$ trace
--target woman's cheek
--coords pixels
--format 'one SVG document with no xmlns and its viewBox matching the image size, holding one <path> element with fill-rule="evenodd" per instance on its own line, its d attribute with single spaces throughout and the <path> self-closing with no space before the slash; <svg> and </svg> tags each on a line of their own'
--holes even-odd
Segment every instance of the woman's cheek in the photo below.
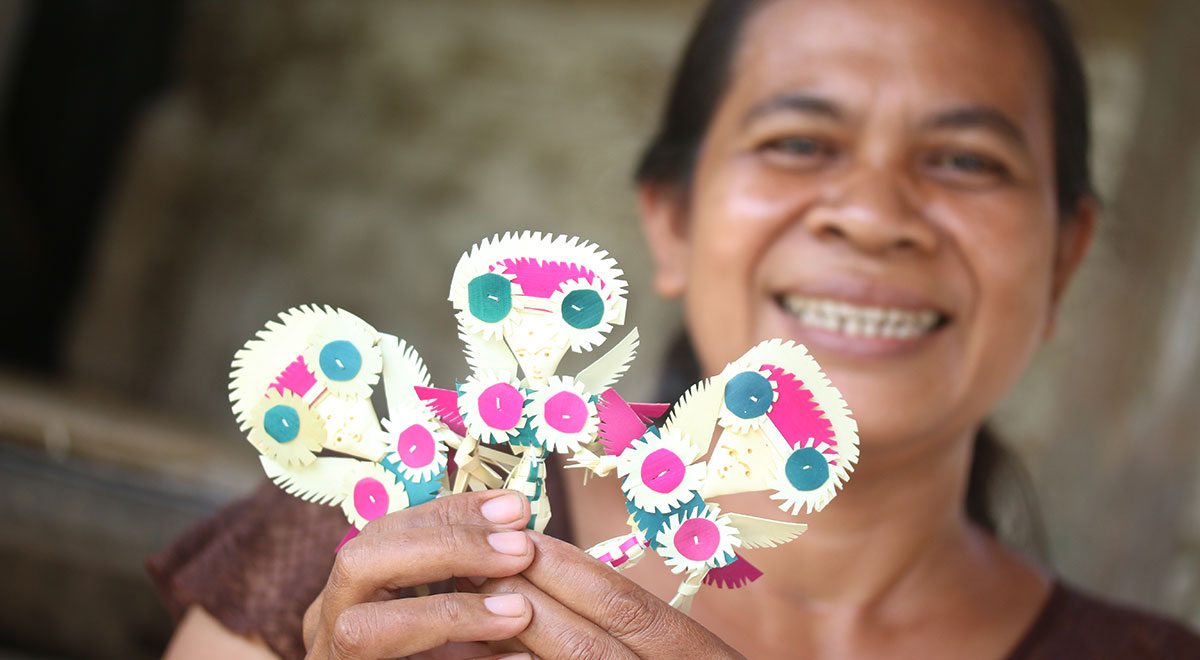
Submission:
<svg viewBox="0 0 1200 660">
<path fill-rule="evenodd" d="M 975 274 L 977 303 L 973 332 L 970 363 L 974 366 L 977 396 L 984 397 L 989 408 L 998 402 L 1015 382 L 1028 364 L 1040 343 L 1050 310 L 1054 247 L 1053 219 L 1024 208 L 1022 213 L 1007 212 L 1006 217 L 1027 218 L 1028 222 L 1016 223 L 1009 227 L 996 224 L 976 228 L 976 234 L 962 242 L 970 251 L 967 258 Z"/>
<path fill-rule="evenodd" d="M 723 216 L 739 231 L 761 243 L 787 230 L 789 226 L 803 217 L 803 212 L 821 193 L 820 184 L 811 177 L 773 167 L 759 160 L 754 160 L 747 157 L 732 168 L 730 179 L 723 198 Z"/>
<path fill-rule="evenodd" d="M 757 273 L 772 242 L 787 223 L 787 214 L 782 212 L 778 198 L 762 189 L 762 180 L 744 167 L 729 167 L 718 176 L 702 182 L 699 188 L 707 193 L 693 199 L 695 212 L 691 222 L 689 275 L 685 301 L 685 314 L 705 373 L 719 369 L 745 351 L 754 341 L 755 311 L 767 294 L 759 289 Z"/>
</svg>

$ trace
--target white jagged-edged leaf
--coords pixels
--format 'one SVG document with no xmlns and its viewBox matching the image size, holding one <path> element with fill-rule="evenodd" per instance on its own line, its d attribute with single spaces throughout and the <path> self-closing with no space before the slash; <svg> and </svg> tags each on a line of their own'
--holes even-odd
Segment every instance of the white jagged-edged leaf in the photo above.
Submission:
<svg viewBox="0 0 1200 660">
<path fill-rule="evenodd" d="M 458 312 L 458 338 L 463 342 L 465 359 L 473 373 L 491 372 L 515 377 L 518 372 L 518 364 L 516 358 L 502 337 L 489 338 L 478 333 L 469 332 L 464 320 L 468 312 Z"/>
<path fill-rule="evenodd" d="M 383 334 L 380 342 L 383 360 L 382 372 L 389 417 L 395 419 L 405 410 L 425 408 L 423 404 L 417 396 L 414 387 L 430 385 L 431 380 L 426 366 L 415 348 L 402 339 L 391 335 Z"/>
<path fill-rule="evenodd" d="M 702 381 L 694 385 L 678 400 L 663 427 L 664 434 L 670 432 L 686 439 L 696 450 L 699 457 L 708 453 L 723 404 L 724 386 L 725 382 L 722 376 L 716 376 Z"/>
<path fill-rule="evenodd" d="M 285 467 L 265 456 L 260 456 L 260 460 L 267 475 L 275 484 L 286 492 L 307 501 L 327 505 L 340 505 L 349 494 L 346 489 L 347 476 L 354 473 L 362 461 L 350 458 L 320 457 L 308 465 L 297 467 Z"/>
<path fill-rule="evenodd" d="M 582 384 L 589 395 L 598 395 L 616 383 L 627 371 L 636 355 L 640 340 L 637 328 L 633 328 L 619 343 L 577 375 L 576 380 Z"/>
<path fill-rule="evenodd" d="M 725 514 L 733 528 L 738 530 L 743 548 L 749 549 L 775 547 L 791 541 L 798 537 L 806 531 L 807 525 L 802 523 L 786 522 L 733 513 Z"/>
</svg>

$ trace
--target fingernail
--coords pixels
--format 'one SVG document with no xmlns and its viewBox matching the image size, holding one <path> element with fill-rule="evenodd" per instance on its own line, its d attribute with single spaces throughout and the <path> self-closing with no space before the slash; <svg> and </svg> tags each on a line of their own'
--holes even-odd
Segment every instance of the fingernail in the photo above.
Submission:
<svg viewBox="0 0 1200 660">
<path fill-rule="evenodd" d="M 522 515 L 524 507 L 520 497 L 514 494 L 510 494 L 490 499 L 481 506 L 481 513 L 489 521 L 500 524 L 509 523 L 517 520 Z"/>
<path fill-rule="evenodd" d="M 527 603 L 524 595 L 514 593 L 489 597 L 484 599 L 484 606 L 492 613 L 499 616 L 512 617 L 521 617 L 526 613 Z"/>
<path fill-rule="evenodd" d="M 486 581 L 486 577 L 472 576 L 468 576 L 466 579 L 472 584 L 476 587 L 479 587 Z"/>
<path fill-rule="evenodd" d="M 529 541 L 527 535 L 522 531 L 510 531 L 508 532 L 499 532 L 490 534 L 487 538 L 489 544 L 498 552 L 508 555 L 519 556 L 526 554 L 529 546 Z"/>
<path fill-rule="evenodd" d="M 532 660 L 532 656 L 527 653 L 517 653 L 513 654 L 507 655 L 497 658 L 497 660 Z"/>
</svg>

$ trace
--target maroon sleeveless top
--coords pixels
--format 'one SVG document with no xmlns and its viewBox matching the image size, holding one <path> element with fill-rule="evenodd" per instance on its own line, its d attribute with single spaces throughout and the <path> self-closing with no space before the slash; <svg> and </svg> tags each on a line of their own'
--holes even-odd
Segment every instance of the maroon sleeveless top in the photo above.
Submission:
<svg viewBox="0 0 1200 660">
<path fill-rule="evenodd" d="M 334 549 L 348 527 L 340 509 L 304 503 L 267 482 L 247 499 L 231 504 L 177 539 L 164 553 L 148 561 L 149 572 L 172 613 L 178 618 L 192 605 L 199 605 L 233 632 L 263 641 L 284 659 L 304 657 L 301 629 L 302 615 L 323 587 L 333 563 Z M 1139 610 L 1109 604 L 1056 581 L 1046 606 L 1009 657 L 1020 660 L 1074 658 L 1200 658 L 1200 637 L 1180 624 Z M 562 538 L 569 537 L 566 504 L 554 489 L 550 491 L 554 516 L 546 533 Z"/>
</svg>

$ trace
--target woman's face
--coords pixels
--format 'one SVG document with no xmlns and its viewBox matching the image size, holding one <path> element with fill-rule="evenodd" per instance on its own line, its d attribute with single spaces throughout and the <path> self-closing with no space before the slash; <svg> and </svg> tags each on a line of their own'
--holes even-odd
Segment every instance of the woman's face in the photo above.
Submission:
<svg viewBox="0 0 1200 660">
<path fill-rule="evenodd" d="M 700 151 L 688 200 L 644 189 L 643 215 L 658 264 L 657 285 L 666 294 L 683 292 L 685 317 L 705 372 L 713 374 L 756 342 L 773 337 L 793 338 L 808 346 L 855 412 L 864 441 L 877 448 L 915 448 L 960 438 L 986 415 L 1018 376 L 1049 327 L 1057 293 L 1084 249 L 1091 222 L 1074 223 L 1065 244 L 1055 201 L 1052 106 L 1038 37 L 999 3 L 952 0 L 778 0 L 759 7 L 744 26 L 726 91 Z"/>
</svg>

